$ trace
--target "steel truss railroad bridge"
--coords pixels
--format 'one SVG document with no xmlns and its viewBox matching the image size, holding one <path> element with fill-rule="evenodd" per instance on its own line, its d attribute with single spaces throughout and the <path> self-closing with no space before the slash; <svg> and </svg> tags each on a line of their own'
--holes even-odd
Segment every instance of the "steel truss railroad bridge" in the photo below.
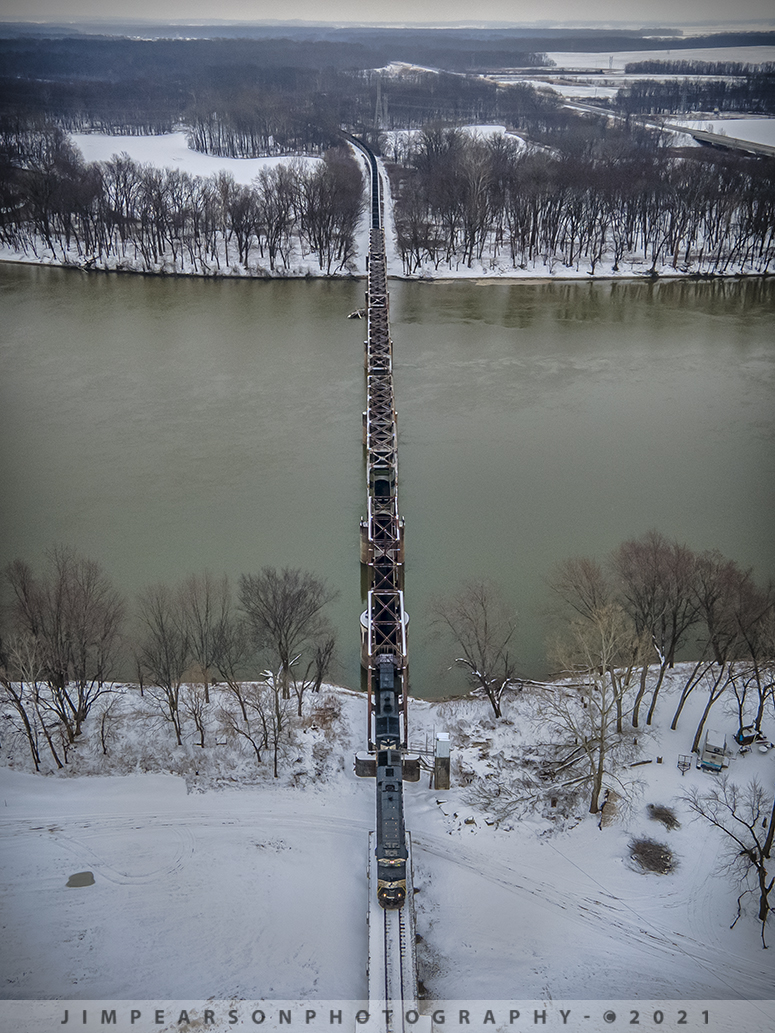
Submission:
<svg viewBox="0 0 775 1033">
<path fill-rule="evenodd" d="M 365 365 L 368 404 L 363 415 L 363 438 L 366 459 L 367 515 L 360 523 L 360 558 L 368 577 L 367 608 L 361 617 L 361 664 L 366 671 L 368 694 L 368 755 L 356 758 L 357 774 L 376 776 L 377 831 L 369 836 L 368 886 L 369 959 L 368 963 L 370 1012 L 377 1012 L 376 1002 L 385 1001 L 393 1004 L 379 1024 L 382 1033 L 403 1033 L 406 1008 L 416 1008 L 418 999 L 410 836 L 405 833 L 403 814 L 403 781 L 419 779 L 419 757 L 407 758 L 407 709 L 408 689 L 407 616 L 404 604 L 404 524 L 398 505 L 398 450 L 383 213 L 382 183 L 375 156 L 365 144 L 350 138 L 366 155 L 371 171 L 371 222 L 367 271 Z M 404 890 L 391 889 L 389 865 L 402 865 Z"/>
</svg>

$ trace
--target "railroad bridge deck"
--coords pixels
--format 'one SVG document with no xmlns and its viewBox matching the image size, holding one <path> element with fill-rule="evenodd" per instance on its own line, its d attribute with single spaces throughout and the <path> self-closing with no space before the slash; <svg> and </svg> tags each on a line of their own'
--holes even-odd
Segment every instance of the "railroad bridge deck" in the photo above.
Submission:
<svg viewBox="0 0 775 1033">
<path fill-rule="evenodd" d="M 387 287 L 387 266 L 382 215 L 381 182 L 374 155 L 364 146 L 371 168 L 371 224 L 367 265 L 366 307 L 367 333 L 365 343 L 366 409 L 363 415 L 363 439 L 366 455 L 367 492 L 367 515 L 361 522 L 361 560 L 368 572 L 367 610 L 362 619 L 362 665 L 366 667 L 370 702 L 370 749 L 374 746 L 371 718 L 372 682 L 380 655 L 389 654 L 394 656 L 400 681 L 403 716 L 401 746 L 406 747 L 406 700 L 408 693 L 408 659 L 406 643 L 407 616 L 404 605 L 404 522 L 400 514 L 398 500 L 398 443 L 393 381 L 393 352 L 389 321 L 389 293 Z"/>
<path fill-rule="evenodd" d="M 360 558 L 368 577 L 367 608 L 361 617 L 361 663 L 366 672 L 368 695 L 368 754 L 356 756 L 356 773 L 376 780 L 376 832 L 371 835 L 369 849 L 369 1000 L 396 1004 L 379 1024 L 384 1033 L 404 1033 L 403 1016 L 405 1007 L 416 1007 L 417 991 L 410 836 L 405 832 L 403 809 L 403 782 L 419 778 L 419 758 L 407 757 L 407 714 L 408 686 L 407 616 L 404 603 L 404 524 L 399 508 L 398 440 L 393 381 L 393 353 L 390 332 L 385 241 L 382 226 L 381 182 L 374 154 L 356 140 L 371 164 L 372 204 L 366 292 L 367 333 L 365 343 L 366 405 L 363 420 L 368 515 L 360 523 Z"/>
</svg>

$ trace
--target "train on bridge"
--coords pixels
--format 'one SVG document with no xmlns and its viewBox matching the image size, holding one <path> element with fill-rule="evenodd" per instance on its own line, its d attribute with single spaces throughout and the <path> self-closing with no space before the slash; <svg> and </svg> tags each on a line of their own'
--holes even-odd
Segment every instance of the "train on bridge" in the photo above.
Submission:
<svg viewBox="0 0 775 1033">
<path fill-rule="evenodd" d="M 385 909 L 401 909 L 406 901 L 408 856 L 403 809 L 404 753 L 407 743 L 408 662 L 406 640 L 408 620 L 404 606 L 404 524 L 398 509 L 398 467 L 396 415 L 394 401 L 385 246 L 383 226 L 381 184 L 376 158 L 369 146 L 354 138 L 349 138 L 368 158 L 371 178 L 371 221 L 366 300 L 367 337 L 365 343 L 365 364 L 367 383 L 367 407 L 363 417 L 363 437 L 366 454 L 367 484 L 367 514 L 360 526 L 360 557 L 368 573 L 367 609 L 361 618 L 361 663 L 367 672 L 369 752 L 376 760 L 365 773 L 376 775 L 376 847 L 378 903 Z"/>
</svg>

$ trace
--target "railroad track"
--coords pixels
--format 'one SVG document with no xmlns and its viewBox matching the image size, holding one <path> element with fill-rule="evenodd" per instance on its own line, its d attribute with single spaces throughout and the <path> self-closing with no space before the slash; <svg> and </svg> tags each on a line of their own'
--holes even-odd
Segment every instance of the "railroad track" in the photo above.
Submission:
<svg viewBox="0 0 775 1033">
<path fill-rule="evenodd" d="M 385 1027 L 387 1033 L 403 1033 L 404 993 L 404 972 L 406 941 L 406 933 L 403 910 L 383 910 L 384 926 L 385 975 L 385 1001 L 398 1006 L 387 1010 Z"/>
</svg>

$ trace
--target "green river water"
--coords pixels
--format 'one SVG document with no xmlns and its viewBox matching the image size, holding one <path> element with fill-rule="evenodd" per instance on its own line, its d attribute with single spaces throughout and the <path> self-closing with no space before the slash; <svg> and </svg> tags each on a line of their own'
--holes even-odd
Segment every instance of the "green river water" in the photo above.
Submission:
<svg viewBox="0 0 775 1033">
<path fill-rule="evenodd" d="M 655 527 L 697 549 L 716 548 L 767 578 L 775 574 L 775 282 L 753 280 L 729 282 L 390 283 L 399 438 L 400 504 L 407 526 L 406 589 L 413 693 L 430 697 L 460 691 L 464 684 L 446 671 L 453 655 L 434 640 L 426 615 L 431 598 L 477 576 L 497 579 L 521 615 L 517 651 L 524 674 L 544 675 L 546 580 L 554 563 L 573 554 L 602 556 L 622 540 Z M 0 441 L 0 564 L 20 556 L 37 563 L 48 545 L 67 542 L 100 562 L 129 596 L 146 584 L 208 569 L 236 576 L 268 564 L 305 567 L 327 577 L 340 591 L 334 614 L 340 634 L 338 680 L 357 686 L 359 592 L 358 521 L 366 506 L 360 415 L 364 407 L 363 323 L 345 317 L 363 303 L 363 281 L 214 281 L 80 273 L 63 269 L 0 265 Z"/>
</svg>

